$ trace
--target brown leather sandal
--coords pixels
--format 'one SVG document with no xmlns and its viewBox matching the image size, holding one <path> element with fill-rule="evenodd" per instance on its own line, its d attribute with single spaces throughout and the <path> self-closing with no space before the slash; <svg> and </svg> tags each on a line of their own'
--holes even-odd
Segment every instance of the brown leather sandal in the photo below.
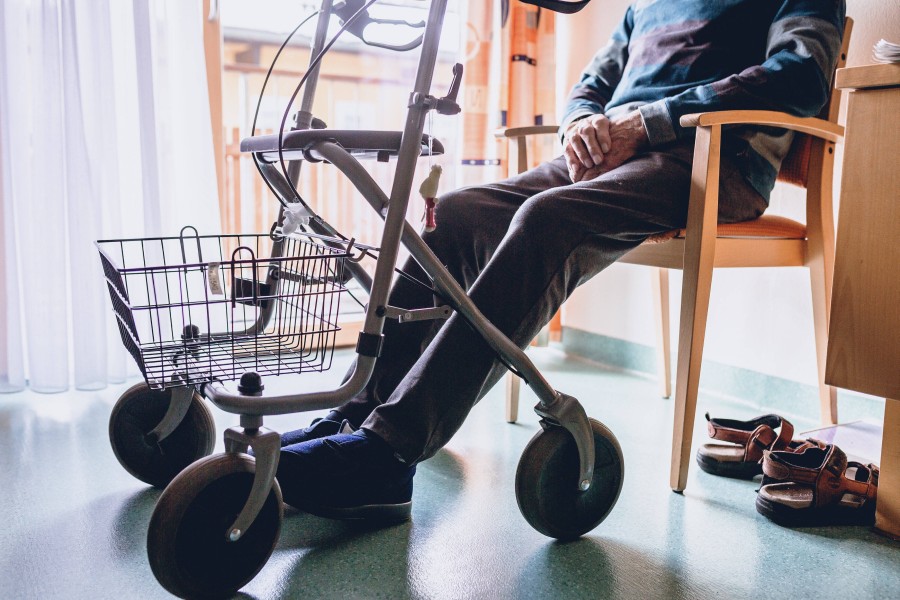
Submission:
<svg viewBox="0 0 900 600">
<path fill-rule="evenodd" d="M 848 461 L 846 455 L 838 447 L 829 444 L 822 447 L 810 447 L 801 452 L 766 451 L 763 462 L 763 471 L 768 479 L 780 481 L 764 485 L 760 488 L 756 501 L 756 510 L 776 523 L 787 526 L 835 525 L 844 524 L 871 525 L 874 521 L 879 471 L 876 465 Z"/>
<path fill-rule="evenodd" d="M 794 426 L 781 416 L 773 414 L 765 415 L 746 421 L 727 419 L 713 419 L 707 414 L 709 436 L 713 439 L 729 443 L 727 444 L 706 444 L 698 450 L 696 460 L 703 471 L 716 475 L 735 478 L 750 479 L 762 473 L 761 461 L 765 450 L 785 450 L 798 449 L 806 443 L 792 441 Z M 774 431 L 780 427 L 780 432 Z"/>
</svg>

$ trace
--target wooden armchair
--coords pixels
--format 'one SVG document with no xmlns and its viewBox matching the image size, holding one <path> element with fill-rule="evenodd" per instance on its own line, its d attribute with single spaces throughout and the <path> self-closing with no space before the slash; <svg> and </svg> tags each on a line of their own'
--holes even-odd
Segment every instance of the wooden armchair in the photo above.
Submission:
<svg viewBox="0 0 900 600">
<path fill-rule="evenodd" d="M 687 224 L 685 228 L 652 238 L 623 257 L 620 262 L 654 267 L 654 284 L 661 395 L 669 396 L 668 269 L 683 269 L 683 279 L 675 396 L 675 407 L 670 486 L 677 492 L 685 488 L 689 464 L 713 268 L 806 266 L 810 272 L 821 417 L 823 424 L 837 423 L 836 390 L 824 383 L 834 250 L 834 223 L 832 193 L 835 143 L 842 138 L 843 128 L 837 124 L 841 92 L 834 91 L 820 118 L 800 118 L 773 111 L 725 111 L 687 115 L 680 120 L 681 126 L 697 128 Z M 767 214 L 754 221 L 717 226 L 720 154 L 723 127 L 737 125 L 762 125 L 788 129 L 798 132 L 780 171 L 778 179 L 806 188 L 806 224 L 780 216 Z M 520 171 L 527 167 L 525 136 L 557 132 L 554 126 L 502 130 L 496 135 L 518 141 Z M 514 423 L 518 401 L 516 385 L 507 385 L 507 420 Z M 844 66 L 853 21 L 847 18 L 838 68 Z"/>
</svg>

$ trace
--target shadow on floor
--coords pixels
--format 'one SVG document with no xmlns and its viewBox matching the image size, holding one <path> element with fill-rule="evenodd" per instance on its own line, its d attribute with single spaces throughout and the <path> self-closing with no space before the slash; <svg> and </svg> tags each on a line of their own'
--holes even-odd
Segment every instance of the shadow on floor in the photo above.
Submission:
<svg viewBox="0 0 900 600">
<path fill-rule="evenodd" d="M 98 590 L 116 590 L 118 597 L 164 597 L 160 587 L 159 596 L 146 594 L 147 585 L 152 578 L 145 551 L 147 524 L 160 492 L 150 487 L 137 492 L 115 493 L 100 497 L 86 504 L 78 504 L 77 493 L 70 494 L 73 504 L 70 511 L 51 511 L 52 518 L 42 519 L 38 510 L 19 538 L 3 548 L 10 551 L 6 557 L 0 557 L 0 580 L 4 581 L 3 596 L 7 598 L 80 598 L 86 582 Z M 36 506 L 46 503 L 47 498 L 35 499 Z"/>
<path fill-rule="evenodd" d="M 162 492 L 156 488 L 148 487 L 137 492 L 126 499 L 122 504 L 113 521 L 109 537 L 109 541 L 117 554 L 122 555 L 140 554 L 146 558 L 146 531 L 153 511 L 157 501 Z"/>
<path fill-rule="evenodd" d="M 652 557 L 634 548 L 612 540 L 584 538 L 566 543 L 550 541 L 536 550 L 525 562 L 515 589 L 508 595 L 513 598 L 546 598 L 561 597 L 577 599 L 618 598 L 658 598 L 675 599 L 692 597 L 696 591 L 674 567 L 654 561 Z"/>
<path fill-rule="evenodd" d="M 433 533 L 457 498 L 465 483 L 464 465 L 454 453 L 444 450 L 420 466 L 416 478 L 417 489 L 429 490 L 414 496 L 414 521 L 390 527 L 376 527 L 324 519 L 292 510 L 287 511 L 276 553 L 261 575 L 262 581 L 249 584 L 247 594 L 253 595 L 258 587 L 267 591 L 264 595 L 269 598 L 296 598 L 301 597 L 334 598 L 371 597 L 396 599 L 415 597 L 415 544 Z"/>
</svg>

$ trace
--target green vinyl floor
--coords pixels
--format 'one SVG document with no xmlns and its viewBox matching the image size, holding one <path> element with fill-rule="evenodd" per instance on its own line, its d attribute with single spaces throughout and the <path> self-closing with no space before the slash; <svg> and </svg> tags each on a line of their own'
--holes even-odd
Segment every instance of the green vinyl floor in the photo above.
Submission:
<svg viewBox="0 0 900 600">
<path fill-rule="evenodd" d="M 524 392 L 519 424 L 504 421 L 502 385 L 496 387 L 473 411 L 462 429 L 439 455 L 420 465 L 416 478 L 411 523 L 373 531 L 288 510 L 277 549 L 260 574 L 239 593 L 238 598 L 528 599 L 539 598 L 729 599 L 734 598 L 900 598 L 900 546 L 863 527 L 786 529 L 769 522 L 754 510 L 756 482 L 715 478 L 692 466 L 685 494 L 675 494 L 667 488 L 673 403 L 658 397 L 655 382 L 569 358 L 553 348 L 530 352 L 554 387 L 581 399 L 589 414 L 606 424 L 619 438 L 625 457 L 625 483 L 617 505 L 600 526 L 576 542 L 558 543 L 534 531 L 519 514 L 514 493 L 514 477 L 521 450 L 540 427 L 532 410 L 534 395 Z M 2 599 L 150 599 L 171 597 L 156 583 L 146 559 L 146 528 L 159 493 L 134 479 L 118 465 L 108 443 L 107 424 L 112 405 L 131 382 L 99 391 L 44 395 L 27 392 L 0 397 L 0 592 Z M 341 351 L 327 374 L 267 380 L 267 391 L 287 390 L 299 385 L 327 388 L 337 383 L 351 355 Z M 756 416 L 746 405 L 703 395 L 697 412 L 742 419 Z M 265 425 L 280 431 L 306 424 L 316 413 L 268 418 Z M 238 418 L 213 408 L 219 434 Z M 707 437 L 702 418 L 695 428 L 694 448 Z"/>
</svg>

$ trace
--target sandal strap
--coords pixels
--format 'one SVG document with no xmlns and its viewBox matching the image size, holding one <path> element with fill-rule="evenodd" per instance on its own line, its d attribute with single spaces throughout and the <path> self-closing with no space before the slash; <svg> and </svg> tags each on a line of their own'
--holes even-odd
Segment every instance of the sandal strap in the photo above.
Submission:
<svg viewBox="0 0 900 600">
<path fill-rule="evenodd" d="M 794 431 L 793 425 L 781 416 L 773 414 L 765 415 L 746 421 L 727 419 L 713 419 L 706 413 L 708 431 L 710 438 L 739 445 L 745 448 L 744 461 L 757 462 L 762 459 L 764 450 L 784 450 L 792 439 Z M 780 426 L 780 432 L 774 432 Z"/>
<path fill-rule="evenodd" d="M 877 492 L 879 473 L 879 468 L 871 463 L 864 465 L 855 461 L 848 461 L 848 467 L 856 467 L 856 479 L 844 478 L 846 482 L 846 491 L 850 493 L 863 498 L 867 501 L 875 501 L 877 497 Z"/>
<path fill-rule="evenodd" d="M 812 438 L 808 438 L 805 440 L 796 440 L 790 443 L 789 446 L 790 451 L 796 453 L 804 452 L 807 448 L 818 448 L 824 450 L 827 445 L 827 443 L 817 439 Z"/>
<path fill-rule="evenodd" d="M 828 450 L 810 448 L 798 453 L 779 451 L 765 451 L 763 461 L 763 474 L 768 478 L 775 481 L 787 481 L 804 484 L 815 485 L 824 461 L 824 453 Z M 818 456 L 812 460 L 808 458 L 811 452 L 821 452 L 823 456 Z M 800 460 L 790 460 L 798 456 Z"/>
<path fill-rule="evenodd" d="M 865 499 L 865 501 L 874 501 L 877 495 L 878 469 L 873 464 L 865 465 L 855 462 L 848 462 L 846 455 L 841 449 L 833 445 L 827 445 L 823 448 L 813 445 L 800 452 L 766 451 L 763 460 L 763 472 L 766 477 L 778 481 L 788 481 L 809 486 L 813 491 L 814 506 L 820 507 L 838 503 L 846 492 Z M 857 479 L 850 479 L 845 476 L 849 465 L 857 468 Z"/>
</svg>

